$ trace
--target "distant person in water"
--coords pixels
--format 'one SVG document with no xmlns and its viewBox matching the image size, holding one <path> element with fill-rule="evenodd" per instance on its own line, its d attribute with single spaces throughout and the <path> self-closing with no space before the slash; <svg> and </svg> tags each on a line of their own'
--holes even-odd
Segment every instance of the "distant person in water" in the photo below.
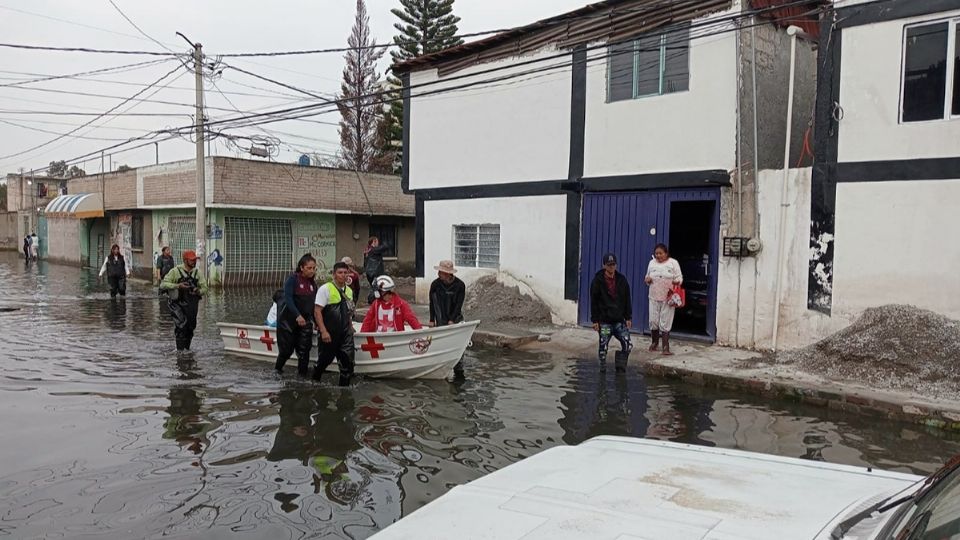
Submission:
<svg viewBox="0 0 960 540">
<path fill-rule="evenodd" d="M 155 275 L 158 285 L 166 276 L 168 272 L 176 266 L 176 262 L 171 253 L 171 248 L 168 246 L 163 246 L 161 253 L 158 257 L 155 266 Z"/>
<path fill-rule="evenodd" d="M 37 261 L 39 257 L 39 238 L 35 233 L 31 233 L 31 238 L 30 251 L 32 260 Z"/>
<path fill-rule="evenodd" d="M 22 250 L 25 258 L 28 262 L 30 258 L 30 245 L 31 241 L 29 235 L 25 235 L 23 241 Z"/>
<path fill-rule="evenodd" d="M 349 267 L 350 271 L 346 282 L 353 292 L 353 297 L 355 300 L 359 298 L 361 283 L 361 278 L 354 265 L 352 258 L 348 256 L 345 256 L 340 260 Z"/>
<path fill-rule="evenodd" d="M 182 253 L 183 263 L 175 267 L 169 272 L 161 283 L 160 288 L 168 293 L 168 304 L 175 326 L 174 331 L 177 351 L 182 352 L 190 350 L 197 322 L 199 302 L 207 294 L 207 285 L 206 281 L 197 268 L 197 256 L 194 250 L 187 250 Z"/>
<path fill-rule="evenodd" d="M 110 290 L 110 294 L 111 298 L 115 298 L 118 293 L 121 297 L 126 295 L 126 278 L 130 276 L 130 271 L 122 254 L 118 245 L 114 244 L 111 248 L 111 251 L 104 261 L 99 273 L 99 278 L 101 278 L 106 274 Z"/>
</svg>

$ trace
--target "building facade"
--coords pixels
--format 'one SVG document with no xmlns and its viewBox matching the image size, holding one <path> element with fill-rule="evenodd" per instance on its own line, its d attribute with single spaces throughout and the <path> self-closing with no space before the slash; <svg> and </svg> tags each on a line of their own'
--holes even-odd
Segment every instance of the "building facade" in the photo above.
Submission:
<svg viewBox="0 0 960 540">
<path fill-rule="evenodd" d="M 691 305 L 677 317 L 677 331 L 709 341 L 733 342 L 721 303 L 753 263 L 722 255 L 724 237 L 759 237 L 757 170 L 783 163 L 787 120 L 786 96 L 791 46 L 776 3 L 764 2 L 764 8 L 728 1 L 678 1 L 668 10 L 657 0 L 605 1 L 513 31 L 401 64 L 405 86 L 404 183 L 417 198 L 418 226 L 422 227 L 418 293 L 422 298 L 437 260 L 453 259 L 468 282 L 491 272 L 536 294 L 550 306 L 558 322 L 589 324 L 588 288 L 605 251 L 618 253 L 621 270 L 633 285 L 636 328 L 646 329 L 647 290 L 642 280 L 656 243 L 668 244 L 684 270 Z M 795 107 L 808 113 L 793 117 L 790 159 L 799 159 L 815 93 L 815 51 L 809 38 L 798 45 Z"/>
<path fill-rule="evenodd" d="M 300 256 L 309 252 L 317 258 L 322 272 L 328 270 L 339 257 L 350 256 L 360 265 L 368 236 L 377 235 L 393 246 L 387 260 L 391 269 L 412 269 L 415 250 L 414 197 L 402 193 L 399 178 L 333 169 L 218 157 L 206 159 L 207 229 L 205 235 L 205 257 L 211 283 L 232 286 L 276 283 L 292 270 Z M 50 246 L 46 258 L 56 261 L 97 267 L 117 243 L 137 276 L 151 278 L 155 260 L 163 246 L 170 246 L 175 255 L 186 249 L 196 249 L 196 182 L 195 161 L 188 160 L 69 180 L 66 196 L 51 200 L 46 207 L 49 217 L 40 209 L 37 222 L 55 226 L 58 240 L 45 238 L 41 228 L 41 244 Z M 102 195 L 99 215 L 58 210 L 71 208 L 67 200 L 85 194 Z"/>
</svg>

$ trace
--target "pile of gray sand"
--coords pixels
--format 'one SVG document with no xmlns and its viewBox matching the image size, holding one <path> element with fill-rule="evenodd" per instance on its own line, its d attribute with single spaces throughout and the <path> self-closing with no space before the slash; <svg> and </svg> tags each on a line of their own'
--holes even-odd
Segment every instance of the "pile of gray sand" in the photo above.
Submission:
<svg viewBox="0 0 960 540">
<path fill-rule="evenodd" d="M 508 287 L 498 281 L 495 276 L 486 276 L 479 279 L 468 288 L 464 304 L 464 314 L 466 319 L 471 320 L 479 319 L 485 327 L 508 323 L 534 326 L 539 325 L 549 325 L 552 321 L 550 309 L 539 299 L 521 293 L 518 286 Z"/>
<path fill-rule="evenodd" d="M 822 376 L 832 380 L 844 380 L 865 384 L 875 389 L 908 391 L 933 398 L 956 399 L 960 396 L 960 322 L 930 311 L 904 305 L 888 305 L 866 310 L 851 326 L 819 342 L 804 348 L 778 353 L 778 362 L 793 364 L 803 371 Z"/>
</svg>

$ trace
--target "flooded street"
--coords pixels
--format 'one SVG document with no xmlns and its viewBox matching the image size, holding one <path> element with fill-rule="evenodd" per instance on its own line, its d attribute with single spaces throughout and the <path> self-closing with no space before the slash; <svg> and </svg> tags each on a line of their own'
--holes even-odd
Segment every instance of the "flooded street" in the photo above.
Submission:
<svg viewBox="0 0 960 540">
<path fill-rule="evenodd" d="M 633 364 L 625 376 L 598 372 L 595 360 L 479 349 L 467 351 L 465 383 L 357 380 L 350 388 L 338 389 L 333 372 L 320 384 L 297 378 L 291 363 L 282 379 L 274 375 L 271 363 L 223 354 L 215 323 L 222 320 L 260 324 L 270 305 L 270 290 L 217 290 L 203 305 L 192 360 L 177 361 L 171 324 L 152 285 L 132 281 L 126 298 L 113 300 L 92 271 L 42 263 L 27 266 L 13 253 L 0 253 L 0 278 L 3 294 L 0 309 L 0 431 L 0 536 L 19 538 L 365 538 L 455 487 L 552 446 L 577 443 L 600 434 L 630 435 L 920 473 L 931 472 L 960 449 L 960 436 L 828 410 L 703 389 L 662 380 L 643 379 Z"/>
</svg>

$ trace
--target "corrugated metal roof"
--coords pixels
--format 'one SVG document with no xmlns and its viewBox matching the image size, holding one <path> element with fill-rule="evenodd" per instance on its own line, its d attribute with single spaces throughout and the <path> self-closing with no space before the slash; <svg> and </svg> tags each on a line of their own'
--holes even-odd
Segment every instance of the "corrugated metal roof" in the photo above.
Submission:
<svg viewBox="0 0 960 540">
<path fill-rule="evenodd" d="M 673 23 L 683 22 L 732 8 L 732 0 L 675 0 L 667 4 L 663 0 L 604 0 L 564 14 L 546 19 L 486 38 L 396 64 L 393 69 L 399 73 L 437 68 L 442 76 L 476 64 L 536 51 L 551 43 L 563 48 L 596 41 L 615 41 L 635 36 L 649 30 Z"/>
<path fill-rule="evenodd" d="M 50 217 L 74 217 L 78 218 L 97 217 L 102 217 L 104 214 L 102 200 L 99 193 L 62 195 L 55 198 L 45 207 L 44 214 Z"/>
</svg>

